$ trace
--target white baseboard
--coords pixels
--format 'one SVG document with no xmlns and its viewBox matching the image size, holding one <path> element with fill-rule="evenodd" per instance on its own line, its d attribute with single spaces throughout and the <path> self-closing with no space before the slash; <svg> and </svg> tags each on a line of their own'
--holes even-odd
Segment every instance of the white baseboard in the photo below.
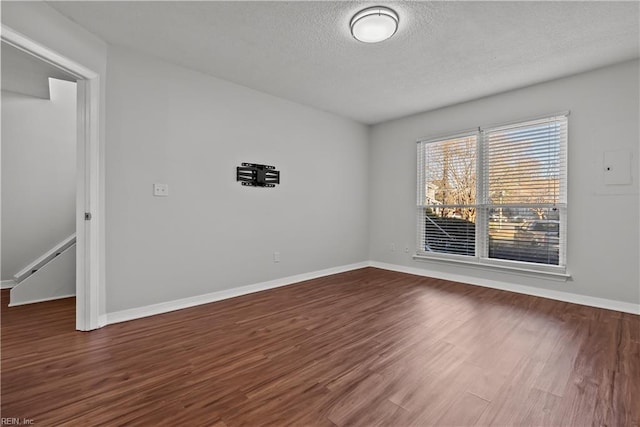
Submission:
<svg viewBox="0 0 640 427">
<path fill-rule="evenodd" d="M 26 301 L 22 301 L 18 303 L 11 303 L 7 306 L 12 307 L 13 307 L 36 303 L 44 302 L 49 301 L 68 298 L 75 297 L 76 295 L 74 294 L 70 294 L 72 295 L 67 295 L 51 297 L 32 300 Z"/>
<path fill-rule="evenodd" d="M 273 280 L 211 293 L 177 300 L 109 313 L 106 314 L 106 319 L 101 316 L 100 322 L 102 326 L 160 314 L 191 307 L 236 297 L 265 290 L 281 287 L 313 279 L 363 268 L 371 265 L 368 261 L 306 273 Z"/>
<path fill-rule="evenodd" d="M 13 279 L 11 280 L 2 280 L 0 283 L 0 289 L 10 289 L 14 287 L 17 283 Z"/>
<path fill-rule="evenodd" d="M 423 269 L 373 261 L 367 261 L 358 263 L 311 272 L 235 288 L 224 290 L 197 296 L 109 313 L 100 316 L 99 327 L 169 312 L 271 289 L 286 286 L 313 279 L 354 270 L 370 266 L 381 269 L 411 274 L 426 277 L 430 277 L 529 295 L 572 303 L 634 314 L 640 314 L 640 304 L 636 304 L 545 289 L 471 277 L 463 275 L 451 274 Z"/>
<path fill-rule="evenodd" d="M 582 295 L 566 292 L 513 284 L 485 279 L 475 278 L 471 276 L 445 273 L 431 270 L 385 263 L 370 260 L 369 265 L 376 268 L 421 276 L 453 281 L 468 284 L 496 289 L 566 302 L 582 305 L 635 314 L 640 314 L 640 304 L 636 304 L 620 301 Z"/>
<path fill-rule="evenodd" d="M 107 325 L 107 315 L 105 314 L 100 314 L 98 320 L 98 325 L 97 327 L 98 329 L 103 327 Z"/>
</svg>

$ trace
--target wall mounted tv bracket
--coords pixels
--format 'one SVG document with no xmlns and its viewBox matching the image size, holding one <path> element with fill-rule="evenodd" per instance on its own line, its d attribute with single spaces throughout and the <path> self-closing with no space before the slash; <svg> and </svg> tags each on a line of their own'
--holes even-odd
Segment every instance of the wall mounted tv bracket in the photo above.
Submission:
<svg viewBox="0 0 640 427">
<path fill-rule="evenodd" d="M 241 182 L 243 186 L 271 187 L 275 187 L 275 185 L 280 183 L 280 171 L 275 170 L 275 166 L 249 163 L 242 163 L 241 166 L 237 167 L 237 181 Z"/>
</svg>

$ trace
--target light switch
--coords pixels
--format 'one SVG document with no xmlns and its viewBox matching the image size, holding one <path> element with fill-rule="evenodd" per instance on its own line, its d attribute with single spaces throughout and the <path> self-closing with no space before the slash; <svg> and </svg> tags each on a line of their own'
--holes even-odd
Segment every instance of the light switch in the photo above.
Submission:
<svg viewBox="0 0 640 427">
<path fill-rule="evenodd" d="M 169 189 L 168 188 L 168 184 L 164 184 L 157 183 L 153 184 L 153 192 L 154 196 L 163 197 L 165 197 L 169 195 L 168 193 Z"/>
<path fill-rule="evenodd" d="M 631 152 L 628 150 L 619 150 L 613 151 L 604 152 L 603 161 L 603 172 L 605 185 L 626 185 L 631 184 Z"/>
</svg>

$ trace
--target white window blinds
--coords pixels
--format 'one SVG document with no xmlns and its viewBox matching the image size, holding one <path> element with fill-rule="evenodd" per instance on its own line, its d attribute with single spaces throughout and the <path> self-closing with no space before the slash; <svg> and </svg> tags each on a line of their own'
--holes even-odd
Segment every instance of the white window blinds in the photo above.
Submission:
<svg viewBox="0 0 640 427">
<path fill-rule="evenodd" d="M 511 204 L 555 207 L 566 203 L 566 154 L 567 122 L 566 115 L 513 125 L 483 130 L 486 199 L 485 203 L 494 204 Z"/>
<path fill-rule="evenodd" d="M 421 144 L 421 166 L 423 178 L 419 187 L 419 209 L 423 212 L 420 216 L 421 225 L 418 237 L 422 251 L 471 256 L 475 256 L 475 226 L 477 195 L 477 143 L 478 137 L 477 132 L 428 142 Z"/>
<path fill-rule="evenodd" d="M 490 259 L 525 262 L 561 266 L 565 265 L 565 250 L 567 186 L 567 117 L 563 115 L 482 130 L 484 207 L 487 213 L 487 238 L 483 247 L 483 255 Z"/>
<path fill-rule="evenodd" d="M 418 255 L 453 257 L 462 256 L 484 263 L 521 263 L 552 268 L 564 268 L 566 254 L 567 161 L 567 115 L 556 116 L 485 129 L 438 139 L 418 142 L 418 251 Z"/>
</svg>

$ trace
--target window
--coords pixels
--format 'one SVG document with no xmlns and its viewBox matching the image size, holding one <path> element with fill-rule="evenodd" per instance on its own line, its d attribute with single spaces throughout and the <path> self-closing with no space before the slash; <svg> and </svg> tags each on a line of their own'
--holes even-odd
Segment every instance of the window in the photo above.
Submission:
<svg viewBox="0 0 640 427">
<path fill-rule="evenodd" d="M 417 255 L 463 261 L 553 272 L 564 272 L 565 263 L 567 191 L 567 114 L 553 117 L 473 131 L 418 143 L 418 242 Z"/>
</svg>

